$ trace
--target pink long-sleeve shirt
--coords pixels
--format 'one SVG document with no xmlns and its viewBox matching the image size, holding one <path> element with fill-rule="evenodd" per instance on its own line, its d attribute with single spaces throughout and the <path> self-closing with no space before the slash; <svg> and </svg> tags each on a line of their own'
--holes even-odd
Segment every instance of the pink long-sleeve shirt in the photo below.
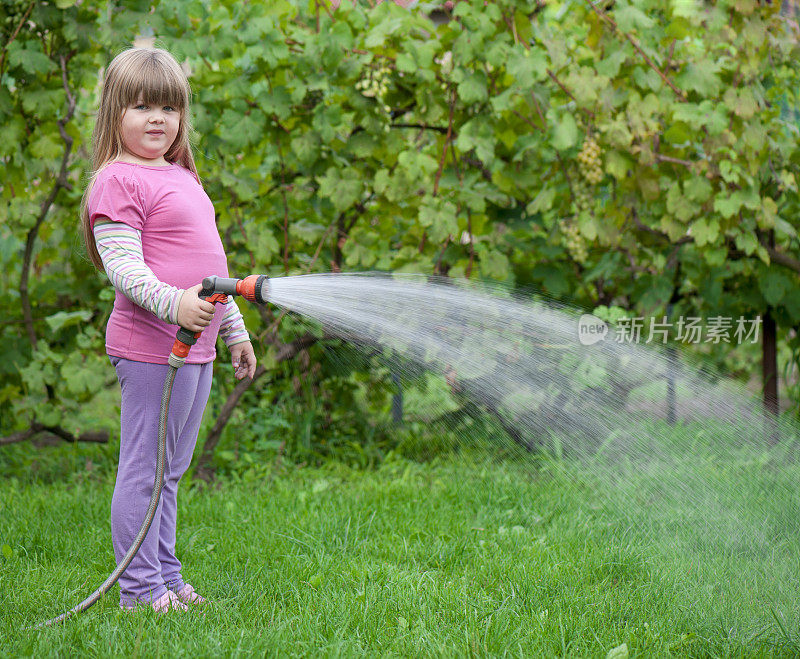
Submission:
<svg viewBox="0 0 800 659">
<path fill-rule="evenodd" d="M 106 350 L 108 354 L 138 361 L 166 364 L 178 326 L 166 321 L 174 320 L 180 292 L 200 282 L 208 275 L 228 276 L 226 257 L 216 226 L 213 204 L 194 175 L 180 165 L 150 166 L 119 162 L 107 164 L 97 176 L 88 198 L 89 219 L 93 227 L 96 220 L 102 217 L 124 224 L 140 232 L 143 261 L 155 277 L 145 292 L 159 302 L 150 310 L 137 304 L 117 288 L 113 310 L 106 329 Z M 207 363 L 216 357 L 215 344 L 225 310 L 219 309 L 190 352 L 186 363 Z"/>
</svg>

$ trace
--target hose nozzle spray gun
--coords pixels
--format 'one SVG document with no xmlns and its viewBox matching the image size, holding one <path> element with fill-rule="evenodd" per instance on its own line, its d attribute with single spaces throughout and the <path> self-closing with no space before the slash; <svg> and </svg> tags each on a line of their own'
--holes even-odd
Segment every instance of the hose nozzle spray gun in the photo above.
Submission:
<svg viewBox="0 0 800 659">
<path fill-rule="evenodd" d="M 240 295 L 248 301 L 263 304 L 267 302 L 268 279 L 267 275 L 251 275 L 242 279 L 218 277 L 213 275 L 203 279 L 201 292 L 199 291 L 198 296 L 213 304 L 220 303 L 225 305 L 228 301 L 228 295 Z M 202 332 L 192 332 L 182 327 L 178 331 L 168 361 L 169 365 L 179 368 L 183 365 L 191 347 L 197 340 Z"/>
</svg>

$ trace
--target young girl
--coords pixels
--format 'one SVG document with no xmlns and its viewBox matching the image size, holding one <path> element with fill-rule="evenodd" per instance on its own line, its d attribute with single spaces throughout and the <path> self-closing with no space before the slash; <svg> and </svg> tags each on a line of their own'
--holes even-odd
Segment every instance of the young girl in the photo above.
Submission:
<svg viewBox="0 0 800 659">
<path fill-rule="evenodd" d="M 179 325 L 202 334 L 190 352 L 185 366 L 177 372 L 171 398 L 166 450 L 165 483 L 158 509 L 140 550 L 120 580 L 122 609 L 146 602 L 157 610 L 187 609 L 187 605 L 206 601 L 183 577 L 175 552 L 178 481 L 189 466 L 210 389 L 217 334 L 221 335 L 230 350 L 236 378 L 253 377 L 257 360 L 234 299 L 216 313 L 213 305 L 197 297 L 203 277 L 210 275 L 228 276 L 226 258 L 216 226 L 213 205 L 200 184 L 189 142 L 189 84 L 180 66 L 168 52 L 158 49 L 134 48 L 120 53 L 107 68 L 93 138 L 93 176 L 84 195 L 81 216 L 83 232 L 92 263 L 105 270 L 117 293 L 106 331 L 106 349 L 121 384 L 121 432 L 119 465 L 111 509 L 112 540 L 117 563 L 121 560 L 142 524 L 152 490 L 155 472 L 159 408 L 168 357 Z"/>
</svg>

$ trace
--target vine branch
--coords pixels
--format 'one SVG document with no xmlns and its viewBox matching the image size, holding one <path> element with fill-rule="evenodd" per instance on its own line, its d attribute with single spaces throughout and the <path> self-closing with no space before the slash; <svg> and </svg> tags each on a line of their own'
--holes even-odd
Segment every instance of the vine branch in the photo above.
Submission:
<svg viewBox="0 0 800 659">
<path fill-rule="evenodd" d="M 660 69 L 645 52 L 640 45 L 637 39 L 632 35 L 625 32 L 620 29 L 615 21 L 604 11 L 596 6 L 593 0 L 586 0 L 589 6 L 599 18 L 609 24 L 613 30 L 622 34 L 642 57 L 650 68 L 654 70 L 661 78 L 672 90 L 681 102 L 687 102 L 686 96 Z"/>
<path fill-rule="evenodd" d="M 205 480 L 210 480 L 212 473 L 210 466 L 211 459 L 224 429 L 237 405 L 244 394 L 254 382 L 262 377 L 268 371 L 265 366 L 259 364 L 253 378 L 246 378 L 237 383 L 234 389 L 226 400 L 219 415 L 204 444 L 196 474 Z M 336 338 L 334 335 L 324 334 L 321 338 L 309 333 L 290 342 L 280 346 L 275 357 L 275 363 L 280 363 L 293 358 L 301 351 L 319 342 Z"/>
<path fill-rule="evenodd" d="M 594 121 L 595 114 L 590 110 L 581 106 L 577 100 L 567 87 L 563 84 L 553 71 L 547 68 L 547 72 L 549 76 L 576 105 L 576 107 L 584 112 Z"/>
<path fill-rule="evenodd" d="M 448 147 L 452 138 L 453 117 L 456 98 L 456 93 L 455 89 L 451 87 L 451 96 L 449 106 L 449 110 L 448 127 L 441 155 L 438 170 L 435 179 L 433 189 L 433 196 L 436 197 L 438 193 L 438 189 L 447 153 Z"/>
<path fill-rule="evenodd" d="M 60 426 L 47 426 L 37 422 L 33 422 L 29 428 L 23 431 L 19 431 L 0 438 L 0 445 L 10 444 L 24 441 L 33 437 L 38 434 L 46 432 L 67 442 L 73 443 L 77 442 L 108 443 L 108 431 L 91 431 L 77 435 L 71 433 Z"/>
<path fill-rule="evenodd" d="M 67 64 L 76 51 L 72 51 L 65 56 L 60 54 L 60 63 L 62 74 L 62 83 L 66 93 L 68 105 L 66 114 L 56 121 L 65 146 L 64 152 L 61 160 L 59 173 L 47 197 L 41 204 L 39 214 L 33 227 L 28 231 L 23 259 L 19 288 L 25 326 L 29 341 L 35 350 L 37 343 L 37 339 L 34 326 L 28 286 L 34 247 L 39 230 L 55 200 L 60 188 L 72 189 L 67 177 L 67 168 L 73 144 L 73 138 L 66 132 L 65 127 L 73 116 L 76 104 L 75 98 L 69 89 L 67 69 Z"/>
<path fill-rule="evenodd" d="M 443 127 L 418 124 L 410 123 L 391 123 L 390 126 L 392 128 L 410 128 L 426 130 L 430 130 L 446 134 L 448 133 L 448 129 Z"/>
<path fill-rule="evenodd" d="M 780 251 L 763 240 L 759 237 L 759 243 L 766 251 L 772 261 L 796 272 L 800 274 L 800 260 L 793 257 Z M 642 223 L 635 211 L 630 214 L 637 228 L 666 242 L 679 246 L 687 243 L 694 242 L 694 238 L 689 235 L 683 236 L 676 241 L 672 241 L 666 234 Z M 731 256 L 746 256 L 743 252 L 739 251 L 731 241 L 726 244 L 731 252 Z"/>
<path fill-rule="evenodd" d="M 263 365 L 259 365 L 252 379 L 248 378 L 239 381 L 227 398 L 217 419 L 205 442 L 198 469 L 198 476 L 207 480 L 211 479 L 210 460 L 222 434 L 224 428 L 241 398 L 254 382 L 263 376 L 267 370 Z M 265 338 L 271 338 L 270 342 L 277 347 L 276 363 L 289 360 L 298 354 L 302 350 L 321 340 L 327 340 L 335 337 L 325 334 L 321 339 L 312 335 L 308 334 L 289 343 L 279 344 L 275 335 L 278 326 L 288 311 L 284 308 L 267 329 L 256 338 L 260 344 Z M 344 221 L 344 213 L 336 220 L 332 221 L 326 229 L 318 244 L 312 259 L 306 269 L 305 274 L 308 274 L 320 255 L 324 243 L 331 231 L 337 224 L 339 220 Z M 366 205 L 372 197 L 371 195 L 364 200 L 357 203 L 354 208 L 357 212 L 345 228 L 348 233 L 352 228 L 360 215 L 366 211 Z"/>
</svg>

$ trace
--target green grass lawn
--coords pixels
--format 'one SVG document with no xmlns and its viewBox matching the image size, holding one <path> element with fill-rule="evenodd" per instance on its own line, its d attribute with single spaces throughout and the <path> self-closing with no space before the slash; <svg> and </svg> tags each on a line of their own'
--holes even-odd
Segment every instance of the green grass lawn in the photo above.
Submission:
<svg viewBox="0 0 800 659">
<path fill-rule="evenodd" d="M 765 538 L 758 551 L 733 539 L 710 537 L 709 528 L 672 518 L 673 504 L 647 499 L 647 488 L 637 487 L 609 498 L 586 480 L 554 464 L 490 463 L 461 456 L 422 465 L 394 458 L 372 472 L 343 467 L 282 469 L 263 482 L 184 487 L 180 499 L 178 548 L 186 579 L 215 603 L 203 613 L 122 612 L 118 608 L 118 587 L 94 607 L 60 627 L 24 632 L 21 628 L 58 614 L 90 593 L 114 567 L 108 518 L 113 482 L 101 473 L 49 484 L 1 481 L 0 490 L 0 656 L 81 656 L 422 655 L 601 656 L 625 643 L 630 656 L 797 655 L 800 612 L 797 595 L 798 551 L 779 533 Z M 763 490 L 763 481 L 726 468 L 713 473 L 731 483 L 753 482 L 744 499 Z M 750 475 L 764 473 L 763 465 L 747 465 Z"/>
</svg>

